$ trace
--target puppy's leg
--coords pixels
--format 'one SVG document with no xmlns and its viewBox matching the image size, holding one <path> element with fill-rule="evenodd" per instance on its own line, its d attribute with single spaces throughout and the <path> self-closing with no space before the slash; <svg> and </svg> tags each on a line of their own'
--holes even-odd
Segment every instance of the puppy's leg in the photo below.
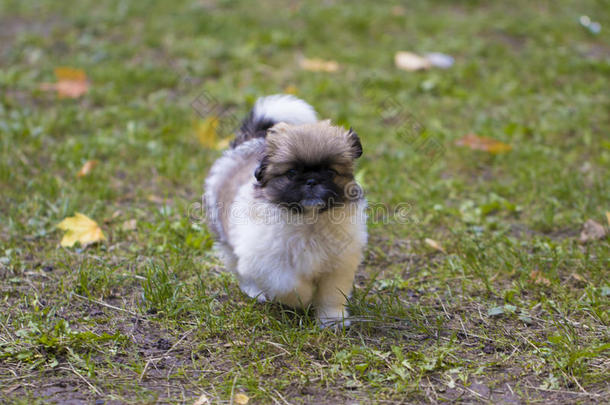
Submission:
<svg viewBox="0 0 610 405">
<path fill-rule="evenodd" d="M 318 320 L 322 327 L 334 326 L 339 327 L 345 327 L 349 326 L 350 321 L 345 318 L 349 315 L 345 307 L 347 298 L 351 293 L 353 286 L 353 281 L 360 259 L 360 254 L 352 254 L 345 258 L 340 262 L 336 263 L 331 272 L 322 274 L 318 281 L 318 287 L 314 299 L 314 303 L 316 307 Z"/>
<path fill-rule="evenodd" d="M 312 282 L 310 280 L 300 279 L 298 284 L 293 290 L 288 293 L 276 296 L 276 300 L 282 304 L 290 306 L 294 308 L 305 308 L 311 303 L 313 296 L 314 290 Z"/>
<path fill-rule="evenodd" d="M 234 254 L 232 249 L 227 243 L 221 242 L 217 242 L 213 245 L 217 256 L 221 259 L 225 266 L 227 270 L 233 272 L 237 272 L 237 264 L 238 260 L 236 255 Z"/>
<path fill-rule="evenodd" d="M 240 289 L 247 295 L 252 298 L 256 298 L 258 302 L 262 303 L 267 301 L 267 298 L 264 293 L 257 285 L 253 280 L 246 279 L 242 277 L 238 277 L 240 278 Z"/>
</svg>

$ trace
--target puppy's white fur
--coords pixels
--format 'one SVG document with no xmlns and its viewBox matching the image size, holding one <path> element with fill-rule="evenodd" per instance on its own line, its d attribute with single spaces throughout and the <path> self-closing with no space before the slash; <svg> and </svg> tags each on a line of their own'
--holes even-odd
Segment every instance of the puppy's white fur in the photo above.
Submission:
<svg viewBox="0 0 610 405">
<path fill-rule="evenodd" d="M 290 124 L 302 124 L 313 123 L 317 121 L 317 116 L 315 111 L 312 106 L 302 100 L 290 95 L 279 94 L 260 98 L 257 101 L 253 109 L 254 119 L 270 119 L 276 122 L 284 122 Z"/>
</svg>

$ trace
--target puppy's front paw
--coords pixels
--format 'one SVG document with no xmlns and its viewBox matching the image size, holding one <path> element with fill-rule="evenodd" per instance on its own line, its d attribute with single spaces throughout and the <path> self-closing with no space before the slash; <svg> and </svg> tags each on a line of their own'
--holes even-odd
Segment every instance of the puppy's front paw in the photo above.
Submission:
<svg viewBox="0 0 610 405">
<path fill-rule="evenodd" d="M 317 318 L 321 328 L 331 328 L 340 329 L 349 327 L 351 322 L 347 318 L 349 315 L 347 311 L 342 307 L 339 308 L 323 309 L 318 310 Z"/>
<path fill-rule="evenodd" d="M 263 303 L 267 301 L 267 298 L 263 292 L 263 291 L 258 288 L 255 284 L 249 283 L 242 283 L 240 286 L 241 290 L 250 297 L 252 298 L 256 298 L 259 303 Z"/>
</svg>

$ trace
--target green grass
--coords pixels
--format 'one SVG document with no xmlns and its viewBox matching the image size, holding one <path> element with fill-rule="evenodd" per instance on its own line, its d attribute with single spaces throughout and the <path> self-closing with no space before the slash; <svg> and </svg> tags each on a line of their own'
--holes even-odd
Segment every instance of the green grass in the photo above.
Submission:
<svg viewBox="0 0 610 405">
<path fill-rule="evenodd" d="M 3 402 L 90 401 L 193 403 L 203 393 L 213 402 L 229 402 L 242 392 L 254 403 L 443 402 L 592 403 L 610 395 L 609 239 L 579 243 L 583 223 L 590 218 L 608 227 L 605 215 L 610 209 L 610 18 L 608 1 L 479 2 L 309 2 L 181 1 L 128 2 L 112 1 L 49 2 L 0 0 L 0 398 Z M 206 171 L 220 152 L 200 146 L 193 126 L 214 108 L 226 137 L 258 96 L 282 92 L 287 88 L 314 105 L 321 115 L 360 133 L 365 153 L 360 163 L 370 203 L 379 209 L 370 221 L 370 241 L 350 305 L 355 322 L 348 331 L 318 330 L 312 313 L 248 300 L 212 253 L 212 240 L 198 210 Z M 99 222 L 109 240 L 87 248 L 60 249 L 57 223 L 78 211 Z M 89 92 L 77 100 L 59 99 L 39 86 L 53 81 L 57 65 L 84 69 L 92 83 Z M 411 73 L 394 68 L 393 55 L 400 50 L 449 53 L 457 60 L 451 69 Z M 500 140 L 514 147 L 509 153 L 492 155 L 455 146 L 455 141 L 470 132 Z M 300 70 L 299 57 L 336 60 L 342 68 L 335 74 Z M 577 23 L 583 13 L 602 24 L 601 34 L 593 35 Z M 90 158 L 100 162 L 88 177 L 76 178 L 77 171 Z M 427 237 L 441 243 L 445 252 L 435 251 L 424 242 Z M 136 230 L 122 230 L 123 222 L 137 219 Z"/>
</svg>

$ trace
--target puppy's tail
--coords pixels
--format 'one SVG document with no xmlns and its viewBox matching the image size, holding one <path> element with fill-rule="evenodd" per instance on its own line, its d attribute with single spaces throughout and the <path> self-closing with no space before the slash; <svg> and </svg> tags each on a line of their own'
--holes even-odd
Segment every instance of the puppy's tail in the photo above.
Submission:
<svg viewBox="0 0 610 405">
<path fill-rule="evenodd" d="M 317 120 L 317 116 L 313 107 L 304 101 L 291 95 L 278 94 L 259 98 L 256 102 L 253 108 L 242 124 L 235 140 L 231 143 L 231 147 L 235 147 L 242 143 L 254 138 L 265 137 L 268 129 L 277 123 L 282 122 L 299 125 L 297 124 L 315 123 Z"/>
</svg>

